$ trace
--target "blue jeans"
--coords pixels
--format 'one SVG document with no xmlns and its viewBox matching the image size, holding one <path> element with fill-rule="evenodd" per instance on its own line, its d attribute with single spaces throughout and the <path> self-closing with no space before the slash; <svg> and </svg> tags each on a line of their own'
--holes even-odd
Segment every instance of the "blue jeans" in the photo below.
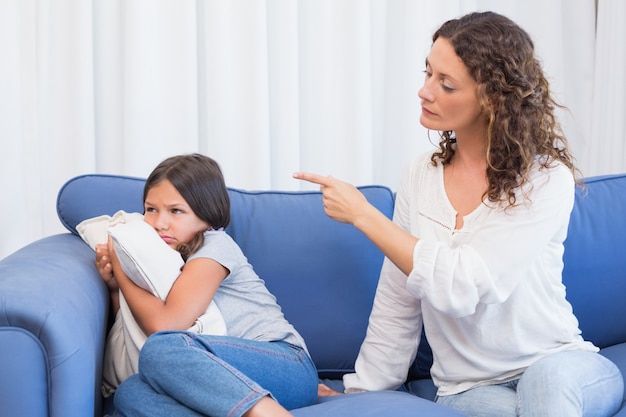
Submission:
<svg viewBox="0 0 626 417">
<path fill-rule="evenodd" d="M 552 354 L 539 360 L 526 369 L 520 379 L 501 384 L 477 387 L 455 395 L 437 397 L 436 402 L 456 409 L 471 417 L 537 417 L 541 416 L 560 417 L 595 417 L 612 416 L 621 406 L 624 393 L 624 383 L 622 375 L 615 364 L 600 354 L 586 351 L 565 351 Z"/>
<path fill-rule="evenodd" d="M 167 417 L 198 416 L 241 416 L 262 398 L 269 395 L 287 409 L 297 408 L 313 404 L 317 398 L 318 377 L 316 369 L 307 353 L 301 348 L 282 342 L 262 342 L 223 336 L 211 336 L 175 331 L 158 333 L 151 336 L 141 350 L 139 361 L 139 372 L 126 380 L 117 389 L 114 400 L 117 415 L 126 416 Z"/>
</svg>

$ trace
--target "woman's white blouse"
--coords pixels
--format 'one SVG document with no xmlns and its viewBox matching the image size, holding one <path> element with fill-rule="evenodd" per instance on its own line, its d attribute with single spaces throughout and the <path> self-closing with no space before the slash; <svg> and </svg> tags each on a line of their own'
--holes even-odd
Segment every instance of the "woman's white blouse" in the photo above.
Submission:
<svg viewBox="0 0 626 417">
<path fill-rule="evenodd" d="M 366 337 L 355 365 L 355 373 L 343 376 L 346 392 L 366 390 L 395 389 L 405 381 L 408 369 L 415 357 L 423 326 L 432 349 L 434 362 L 430 372 L 441 396 L 464 391 L 474 386 L 501 382 L 517 378 L 534 361 L 553 352 L 570 349 L 599 350 L 583 340 L 570 304 L 565 300 L 565 288 L 562 282 L 563 246 L 574 201 L 574 180 L 569 170 L 560 163 L 549 169 L 533 169 L 529 183 L 517 197 L 518 205 L 508 209 L 486 202 L 464 217 L 462 229 L 455 230 L 456 213 L 445 193 L 442 165 L 432 166 L 429 153 L 414 159 L 405 174 L 397 193 L 394 222 L 418 238 L 413 254 L 413 269 L 408 278 L 385 257 Z"/>
</svg>

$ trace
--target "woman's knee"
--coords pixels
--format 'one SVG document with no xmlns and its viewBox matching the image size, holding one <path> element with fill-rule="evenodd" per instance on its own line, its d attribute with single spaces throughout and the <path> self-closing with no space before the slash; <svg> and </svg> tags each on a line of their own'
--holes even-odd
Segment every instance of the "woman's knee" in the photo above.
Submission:
<svg viewBox="0 0 626 417">
<path fill-rule="evenodd" d="M 551 404 L 560 410 L 564 410 L 568 407 L 572 407 L 569 415 L 588 415 L 589 410 L 599 413 L 593 415 L 610 415 L 622 404 L 624 387 L 623 379 L 618 367 L 605 357 L 597 353 L 588 351 L 566 351 L 553 354 L 539 360 L 528 368 L 520 379 L 518 387 L 522 408 L 532 408 L 534 404 Z M 579 410 L 575 414 L 574 409 Z"/>
<path fill-rule="evenodd" d="M 533 384 L 537 384 L 543 381 L 550 383 L 556 382 L 563 386 L 569 382 L 584 386 L 595 383 L 596 381 L 621 379 L 621 374 L 616 365 L 605 357 L 595 352 L 575 350 L 577 351 L 565 351 L 552 354 L 545 357 L 532 364 L 524 373 L 520 381 L 529 380 L 533 380 Z"/>
<path fill-rule="evenodd" d="M 517 397 L 514 386 L 505 382 L 504 384 L 490 385 L 476 387 L 461 393 L 447 396 L 437 396 L 436 402 L 458 410 L 467 415 L 474 416 L 515 417 L 517 406 Z"/>
</svg>

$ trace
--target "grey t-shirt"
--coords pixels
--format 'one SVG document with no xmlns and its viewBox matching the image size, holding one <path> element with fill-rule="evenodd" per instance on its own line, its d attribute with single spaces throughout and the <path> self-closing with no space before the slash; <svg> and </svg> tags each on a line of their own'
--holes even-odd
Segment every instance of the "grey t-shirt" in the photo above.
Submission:
<svg viewBox="0 0 626 417">
<path fill-rule="evenodd" d="M 264 281 L 258 276 L 237 244 L 228 234 L 221 230 L 217 231 L 211 230 L 204 233 L 204 243 L 202 247 L 188 258 L 188 261 L 197 258 L 209 258 L 227 268 L 230 272 L 220 285 L 214 299 L 225 321 L 227 329 L 227 335 L 251 340 L 268 341 L 283 341 L 307 349 L 303 338 L 285 318 L 275 298 L 266 287 Z"/>
</svg>

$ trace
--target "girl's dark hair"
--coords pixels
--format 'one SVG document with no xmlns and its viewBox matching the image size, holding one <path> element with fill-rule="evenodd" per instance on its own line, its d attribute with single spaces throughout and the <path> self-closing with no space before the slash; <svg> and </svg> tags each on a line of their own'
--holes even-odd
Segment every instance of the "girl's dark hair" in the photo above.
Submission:
<svg viewBox="0 0 626 417">
<path fill-rule="evenodd" d="M 534 163 L 539 162 L 544 168 L 552 165 L 555 161 L 559 161 L 569 168 L 575 177 L 577 172 L 564 135 L 555 114 L 555 108 L 564 108 L 553 98 L 541 65 L 535 56 L 534 45 L 528 33 L 507 17 L 491 12 L 475 12 L 444 23 L 432 36 L 433 43 L 440 37 L 450 41 L 457 55 L 463 62 L 478 85 L 478 99 L 488 122 L 487 155 L 487 176 L 489 185 L 485 195 L 492 202 L 501 202 L 508 206 L 516 205 L 516 191 L 529 181 L 529 173 Z M 454 153 L 453 144 L 456 140 L 451 131 L 440 132 L 439 150 L 430 158 L 435 165 L 440 160 L 444 165 L 450 162 Z"/>
<path fill-rule="evenodd" d="M 170 157 L 161 162 L 152 172 L 147 179 L 144 187 L 143 200 L 145 202 L 149 190 L 163 180 L 169 181 L 182 196 L 196 216 L 210 225 L 215 230 L 226 227 L 230 221 L 230 200 L 221 169 L 215 160 L 203 155 L 196 153 Z M 199 248 L 203 242 L 203 232 L 199 232 L 190 243 L 180 245 L 177 249 L 185 259 Z"/>
</svg>

